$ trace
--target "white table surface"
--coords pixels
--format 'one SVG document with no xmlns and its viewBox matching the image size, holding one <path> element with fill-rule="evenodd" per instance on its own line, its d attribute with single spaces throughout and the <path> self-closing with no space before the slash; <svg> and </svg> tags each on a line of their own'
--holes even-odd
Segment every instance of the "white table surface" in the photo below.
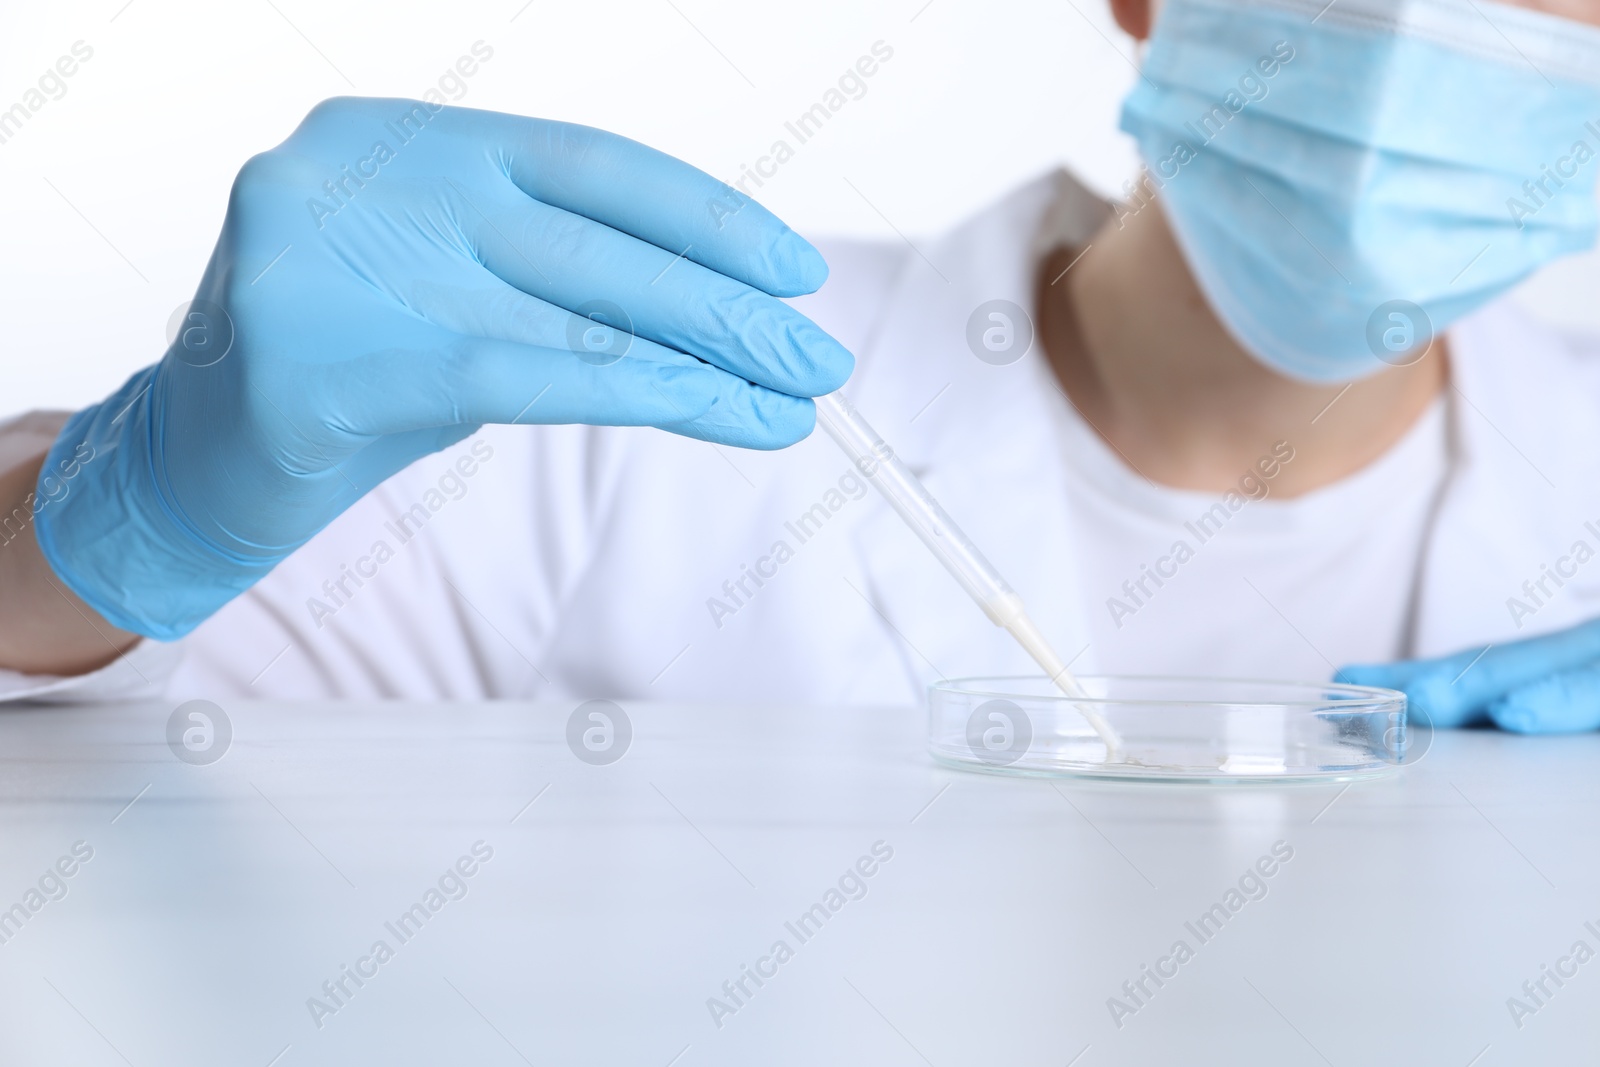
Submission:
<svg viewBox="0 0 1600 1067">
<path fill-rule="evenodd" d="M 1203 787 L 1011 779 L 943 770 L 924 754 L 920 712 L 628 706 L 636 732 L 626 757 L 608 767 L 580 763 L 564 742 L 569 706 L 503 705 L 233 705 L 230 750 L 209 767 L 180 763 L 164 741 L 169 706 L 8 709 L 0 713 L 0 908 L 9 907 L 79 840 L 94 854 L 0 949 L 0 1063 L 10 1065 L 639 1064 L 1079 1065 L 1139 1064 L 1476 1065 L 1600 1063 L 1600 958 L 1586 963 L 1517 1027 L 1506 1002 L 1581 939 L 1599 951 L 1600 835 L 1600 736 L 1532 740 L 1484 732 L 1439 734 L 1422 762 L 1391 778 L 1348 785 Z M 494 850 L 466 887 L 402 945 L 385 928 L 479 840 Z M 1294 856 L 1203 946 L 1187 928 L 1280 840 Z M 803 945 L 786 928 L 880 840 L 894 855 Z M 318 1029 L 305 1002 L 381 937 L 395 954 Z M 1106 1003 L 1181 938 L 1195 954 L 1118 1028 Z M 719 1029 L 706 1003 L 782 938 L 795 952 Z"/>
</svg>

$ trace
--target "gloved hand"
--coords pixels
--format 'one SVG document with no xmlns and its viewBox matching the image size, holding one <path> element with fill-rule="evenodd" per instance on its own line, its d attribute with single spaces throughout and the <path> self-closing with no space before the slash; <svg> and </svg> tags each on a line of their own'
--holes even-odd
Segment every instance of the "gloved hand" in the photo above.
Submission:
<svg viewBox="0 0 1600 1067">
<path fill-rule="evenodd" d="M 1335 681 L 1397 689 L 1406 693 L 1411 711 L 1435 727 L 1454 727 L 1489 721 L 1506 730 L 1527 734 L 1588 731 L 1600 727 L 1600 619 L 1562 631 L 1502 645 L 1471 649 L 1443 658 L 1380 665 L 1348 666 L 1337 672 Z"/>
<path fill-rule="evenodd" d="M 775 449 L 805 438 L 815 423 L 810 399 L 842 386 L 854 366 L 849 352 L 777 298 L 816 290 L 828 273 L 819 253 L 763 208 L 689 165 L 621 137 L 579 126 L 402 100 L 341 98 L 318 105 L 282 145 L 247 161 L 234 184 L 223 230 L 182 329 L 160 362 L 135 374 L 113 397 L 72 417 L 43 466 L 45 473 L 74 469 L 66 492 L 35 520 L 38 543 L 58 576 L 112 624 L 150 637 L 176 639 L 243 591 L 379 482 L 490 422 L 650 425 L 714 442 Z"/>
</svg>

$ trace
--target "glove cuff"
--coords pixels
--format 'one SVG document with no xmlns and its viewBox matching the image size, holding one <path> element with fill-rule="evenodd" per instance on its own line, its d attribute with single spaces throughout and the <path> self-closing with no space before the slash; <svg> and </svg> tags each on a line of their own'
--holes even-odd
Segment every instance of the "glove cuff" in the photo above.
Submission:
<svg viewBox="0 0 1600 1067">
<path fill-rule="evenodd" d="M 180 638 L 266 574 L 277 560 L 247 561 L 226 556 L 200 539 L 163 501 L 153 468 L 154 395 L 159 388 L 159 363 L 137 373 L 106 401 L 73 414 L 47 454 L 37 486 L 36 538 L 42 554 L 59 579 L 112 625 L 163 642 Z"/>
</svg>

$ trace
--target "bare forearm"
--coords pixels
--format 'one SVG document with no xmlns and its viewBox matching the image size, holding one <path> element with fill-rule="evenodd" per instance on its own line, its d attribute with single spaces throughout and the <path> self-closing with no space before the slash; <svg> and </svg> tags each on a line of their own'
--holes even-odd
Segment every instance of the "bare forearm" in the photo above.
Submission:
<svg viewBox="0 0 1600 1067">
<path fill-rule="evenodd" d="M 42 555 L 36 540 L 33 505 L 30 500 L 43 458 L 42 448 L 36 455 L 9 464 L 0 473 L 0 667 L 33 674 L 78 675 L 104 666 L 137 642 L 137 636 L 110 625 L 61 582 Z"/>
</svg>

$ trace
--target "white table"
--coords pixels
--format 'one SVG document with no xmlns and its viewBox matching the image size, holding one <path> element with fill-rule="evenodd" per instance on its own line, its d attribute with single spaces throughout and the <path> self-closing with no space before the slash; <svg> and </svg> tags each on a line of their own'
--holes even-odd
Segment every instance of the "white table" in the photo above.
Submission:
<svg viewBox="0 0 1600 1067">
<path fill-rule="evenodd" d="M 1440 734 L 1421 763 L 1392 778 L 1349 785 L 1221 787 L 1090 784 L 982 776 L 937 768 L 924 753 L 919 712 L 630 706 L 636 736 L 620 762 L 596 767 L 576 759 L 564 738 L 571 706 L 493 705 L 238 705 L 227 708 L 235 737 L 219 763 L 180 763 L 165 742 L 169 706 L 5 709 L 0 909 L 15 903 L 81 840 L 94 854 L 0 946 L 0 1062 L 8 1065 L 641 1064 L 1107 1065 L 1112 1064 L 1566 1064 L 1600 1060 L 1600 958 L 1586 963 L 1516 1027 L 1506 1002 L 1581 939 L 1600 951 L 1600 837 L 1600 736 L 1537 740 L 1479 732 Z M 1204 944 L 1187 928 L 1281 840 L 1294 854 Z M 787 928 L 881 840 L 894 854 L 803 942 Z M 480 840 L 494 853 L 402 943 L 391 924 Z M 1181 938 L 1194 952 L 1117 1027 L 1106 1003 Z M 383 939 L 394 953 L 316 1026 L 306 1002 Z M 782 939 L 794 952 L 717 1027 L 707 1004 Z"/>
</svg>

